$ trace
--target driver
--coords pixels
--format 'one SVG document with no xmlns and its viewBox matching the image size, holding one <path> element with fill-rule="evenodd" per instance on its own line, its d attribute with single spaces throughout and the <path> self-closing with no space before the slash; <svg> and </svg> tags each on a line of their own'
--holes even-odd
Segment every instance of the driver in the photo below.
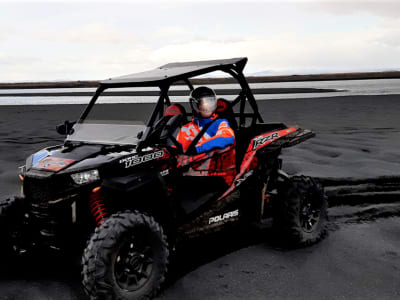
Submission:
<svg viewBox="0 0 400 300">
<path fill-rule="evenodd" d="M 204 133 L 198 142 L 195 147 L 197 154 L 198 154 L 219 148 L 221 149 L 234 144 L 235 140 L 234 132 L 226 119 L 217 119 L 217 115 L 215 112 L 217 108 L 217 100 L 215 92 L 211 89 L 204 86 L 200 86 L 191 91 L 189 98 L 193 113 L 192 121 L 182 127 L 178 134 L 177 139 L 185 152 L 198 133 L 206 126 L 209 126 Z"/>
</svg>

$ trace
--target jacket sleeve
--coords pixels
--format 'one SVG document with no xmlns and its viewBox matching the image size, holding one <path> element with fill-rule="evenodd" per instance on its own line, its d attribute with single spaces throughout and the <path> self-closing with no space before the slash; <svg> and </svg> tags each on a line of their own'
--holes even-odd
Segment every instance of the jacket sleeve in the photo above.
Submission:
<svg viewBox="0 0 400 300">
<path fill-rule="evenodd" d="M 234 131 L 229 127 L 229 125 L 228 121 L 224 120 L 223 121 L 222 120 L 218 126 L 218 127 L 217 131 L 215 135 L 206 139 L 205 141 L 199 142 L 196 146 L 197 153 L 201 153 L 209 151 L 217 148 L 222 149 L 230 145 L 233 145 L 235 141 Z"/>
</svg>

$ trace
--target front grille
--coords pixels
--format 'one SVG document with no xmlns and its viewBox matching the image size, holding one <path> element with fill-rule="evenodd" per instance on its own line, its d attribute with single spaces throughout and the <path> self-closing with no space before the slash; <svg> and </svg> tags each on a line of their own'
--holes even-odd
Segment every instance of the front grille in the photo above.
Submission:
<svg viewBox="0 0 400 300">
<path fill-rule="evenodd" d="M 73 219 L 73 214 L 77 214 L 72 205 L 78 203 L 82 198 L 87 196 L 85 188 L 80 188 L 76 186 L 68 174 L 47 174 L 35 172 L 31 172 L 31 174 L 27 173 L 24 179 L 24 193 L 29 205 L 28 212 L 30 237 L 34 244 L 41 247 L 57 249 L 63 248 L 69 246 L 69 242 L 76 237 L 74 233 L 79 232 L 79 226 Z"/>
<path fill-rule="evenodd" d="M 56 195 L 56 192 L 52 183 L 53 180 L 48 179 L 34 178 L 25 177 L 24 182 L 24 194 L 28 197 L 34 202 L 38 203 L 42 202 L 46 202 L 50 200 L 53 200 Z"/>
<path fill-rule="evenodd" d="M 68 178 L 59 178 L 49 177 L 41 178 L 25 176 L 24 181 L 24 193 L 26 197 L 30 199 L 34 203 L 45 203 L 52 200 L 56 200 L 70 188 L 72 184 Z"/>
</svg>

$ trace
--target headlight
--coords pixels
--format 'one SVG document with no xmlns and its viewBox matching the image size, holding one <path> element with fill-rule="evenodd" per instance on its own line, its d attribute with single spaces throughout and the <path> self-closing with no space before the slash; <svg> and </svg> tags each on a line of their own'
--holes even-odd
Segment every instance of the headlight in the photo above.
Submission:
<svg viewBox="0 0 400 300">
<path fill-rule="evenodd" d="M 93 170 L 87 171 L 79 173 L 73 174 L 71 176 L 75 183 L 80 185 L 83 184 L 90 183 L 96 181 L 100 179 L 99 173 L 97 169 L 95 169 Z"/>
</svg>

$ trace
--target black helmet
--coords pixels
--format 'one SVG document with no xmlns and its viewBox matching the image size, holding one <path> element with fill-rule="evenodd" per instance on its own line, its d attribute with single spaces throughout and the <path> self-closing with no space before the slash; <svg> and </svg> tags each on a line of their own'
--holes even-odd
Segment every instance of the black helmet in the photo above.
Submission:
<svg viewBox="0 0 400 300">
<path fill-rule="evenodd" d="M 217 107 L 217 101 L 215 92 L 211 89 L 202 85 L 201 87 L 198 87 L 191 91 L 189 98 L 190 104 L 195 115 L 205 118 L 210 117 L 215 111 Z"/>
</svg>

